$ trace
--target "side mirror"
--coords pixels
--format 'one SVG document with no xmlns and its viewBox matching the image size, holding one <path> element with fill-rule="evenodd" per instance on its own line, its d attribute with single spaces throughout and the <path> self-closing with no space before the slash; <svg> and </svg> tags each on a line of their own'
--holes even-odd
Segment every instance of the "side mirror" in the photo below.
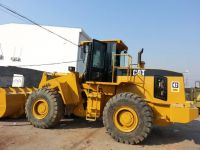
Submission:
<svg viewBox="0 0 200 150">
<path fill-rule="evenodd" d="M 69 66 L 68 69 L 68 71 L 73 72 L 75 72 L 75 67 L 71 66 Z"/>
<path fill-rule="evenodd" d="M 80 49 L 81 47 L 81 52 L 84 53 L 86 53 L 85 46 L 81 46 Z"/>
</svg>

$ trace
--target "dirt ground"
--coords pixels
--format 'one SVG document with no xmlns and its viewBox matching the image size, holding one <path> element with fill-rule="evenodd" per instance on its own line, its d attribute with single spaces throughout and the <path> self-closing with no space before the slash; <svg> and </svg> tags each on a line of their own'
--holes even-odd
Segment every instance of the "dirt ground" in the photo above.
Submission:
<svg viewBox="0 0 200 150">
<path fill-rule="evenodd" d="M 193 149 L 200 150 L 200 117 L 189 124 L 177 124 L 171 125 L 167 127 L 155 127 L 151 134 L 148 138 L 143 144 L 139 145 L 128 145 L 119 143 L 115 141 L 107 134 L 105 129 L 101 122 L 88 122 L 83 120 L 77 119 L 69 119 L 63 120 L 58 128 L 54 129 L 41 129 L 35 128 L 28 123 L 25 119 L 20 119 L 16 120 L 12 119 L 6 119 L 0 120 L 0 150 L 63 150 L 103 150 L 123 150 L 152 149 L 150 150 L 159 149 L 176 150 Z"/>
</svg>

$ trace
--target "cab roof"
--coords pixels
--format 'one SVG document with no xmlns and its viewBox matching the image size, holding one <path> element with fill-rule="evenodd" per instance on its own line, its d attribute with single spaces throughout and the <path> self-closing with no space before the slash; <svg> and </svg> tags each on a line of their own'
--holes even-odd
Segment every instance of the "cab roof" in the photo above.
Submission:
<svg viewBox="0 0 200 150">
<path fill-rule="evenodd" d="M 128 50 L 128 48 L 124 43 L 122 40 L 116 39 L 114 40 L 99 40 L 102 42 L 115 42 L 117 45 L 117 50 Z M 91 43 L 93 41 L 82 41 L 80 44 L 80 46 L 82 46 L 88 43 Z"/>
</svg>

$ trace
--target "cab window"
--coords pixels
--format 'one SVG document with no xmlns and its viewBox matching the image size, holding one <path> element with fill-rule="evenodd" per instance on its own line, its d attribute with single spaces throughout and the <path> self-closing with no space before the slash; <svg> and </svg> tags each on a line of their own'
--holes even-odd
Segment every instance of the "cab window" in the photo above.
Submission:
<svg viewBox="0 0 200 150">
<path fill-rule="evenodd" d="M 167 100 L 167 78 L 163 76 L 155 76 L 154 79 L 154 97 L 162 100 Z"/>
</svg>

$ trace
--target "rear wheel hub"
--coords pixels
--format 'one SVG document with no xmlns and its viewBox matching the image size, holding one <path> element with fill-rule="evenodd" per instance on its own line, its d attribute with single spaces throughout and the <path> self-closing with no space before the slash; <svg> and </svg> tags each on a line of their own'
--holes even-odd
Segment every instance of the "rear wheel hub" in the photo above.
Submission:
<svg viewBox="0 0 200 150">
<path fill-rule="evenodd" d="M 131 108 L 127 106 L 124 106 L 120 108 L 115 111 L 113 118 L 115 126 L 121 131 L 124 132 L 130 132 L 132 131 L 137 127 L 138 123 L 138 117 L 135 111 Z"/>
<path fill-rule="evenodd" d="M 48 103 L 45 101 L 47 100 L 41 99 L 37 100 L 36 100 L 33 105 L 33 111 L 32 109 L 33 113 L 33 116 L 38 119 L 43 119 L 47 116 L 48 112 Z"/>
</svg>

